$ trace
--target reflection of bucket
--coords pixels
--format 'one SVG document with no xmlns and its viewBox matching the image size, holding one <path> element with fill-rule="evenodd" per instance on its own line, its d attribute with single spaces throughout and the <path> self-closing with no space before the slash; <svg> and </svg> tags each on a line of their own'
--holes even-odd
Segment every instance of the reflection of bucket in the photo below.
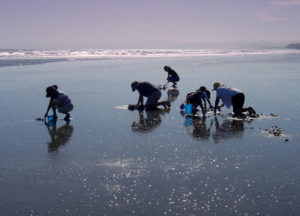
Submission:
<svg viewBox="0 0 300 216">
<path fill-rule="evenodd" d="M 185 106 L 185 110 L 186 114 L 192 114 L 192 104 L 186 104 Z"/>
<path fill-rule="evenodd" d="M 54 121 L 54 117 L 52 116 L 47 116 L 49 122 L 50 121 Z"/>
<path fill-rule="evenodd" d="M 191 117 L 186 117 L 185 121 L 184 122 L 184 126 L 188 127 L 192 125 L 192 121 Z"/>
</svg>

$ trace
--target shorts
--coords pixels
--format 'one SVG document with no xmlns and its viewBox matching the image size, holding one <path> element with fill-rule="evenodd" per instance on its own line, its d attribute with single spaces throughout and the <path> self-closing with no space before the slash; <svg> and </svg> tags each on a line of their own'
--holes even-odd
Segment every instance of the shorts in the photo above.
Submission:
<svg viewBox="0 0 300 216">
<path fill-rule="evenodd" d="M 236 113 L 240 113 L 243 107 L 245 99 L 245 97 L 243 93 L 238 93 L 240 94 L 237 94 L 233 96 L 232 95 L 231 101 L 233 108 L 233 112 Z"/>
<path fill-rule="evenodd" d="M 59 113 L 63 113 L 64 114 L 68 113 L 73 110 L 73 105 L 71 104 L 61 107 L 58 107 L 57 109 Z"/>
<path fill-rule="evenodd" d="M 160 99 L 162 94 L 161 93 L 160 91 L 156 91 L 149 96 L 148 97 L 147 101 L 145 105 L 148 106 L 152 106 L 157 103 L 159 99 Z"/>
<path fill-rule="evenodd" d="M 169 77 L 166 79 L 170 82 L 178 82 L 179 81 L 179 77 Z"/>
</svg>

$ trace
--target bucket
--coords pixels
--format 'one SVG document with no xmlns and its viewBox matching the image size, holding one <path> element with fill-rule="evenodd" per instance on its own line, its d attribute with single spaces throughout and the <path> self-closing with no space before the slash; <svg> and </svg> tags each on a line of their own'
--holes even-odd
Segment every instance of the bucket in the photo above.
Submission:
<svg viewBox="0 0 300 216">
<path fill-rule="evenodd" d="M 47 124 L 50 126 L 51 126 L 55 124 L 55 120 L 54 116 L 47 116 L 47 120 L 48 120 Z"/>
<path fill-rule="evenodd" d="M 186 104 L 185 106 L 185 110 L 186 114 L 192 114 L 192 104 Z"/>
</svg>

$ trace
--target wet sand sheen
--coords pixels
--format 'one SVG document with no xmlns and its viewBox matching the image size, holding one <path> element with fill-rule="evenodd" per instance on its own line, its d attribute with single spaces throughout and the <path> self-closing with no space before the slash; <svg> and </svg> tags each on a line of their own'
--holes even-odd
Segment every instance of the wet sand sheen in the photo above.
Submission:
<svg viewBox="0 0 300 216">
<path fill-rule="evenodd" d="M 4 93 L 0 101 L 1 130 L 0 197 L 0 209 L 8 215 L 194 215 L 284 215 L 296 215 L 300 212 L 299 193 L 299 138 L 297 134 L 299 130 L 297 112 L 299 105 L 294 99 L 299 89 L 298 85 L 300 64 L 283 56 L 281 60 L 269 56 L 264 58 L 247 57 L 216 59 L 190 58 L 107 60 L 101 61 L 64 62 L 20 67 L 0 68 L 2 77 L 0 91 Z M 214 81 L 220 81 L 234 86 L 244 91 L 246 96 L 246 104 L 254 106 L 258 112 L 264 114 L 261 118 L 248 121 L 241 121 L 231 118 L 229 110 L 223 109 L 220 115 L 214 117 L 211 113 L 206 120 L 198 119 L 188 119 L 180 113 L 179 107 L 187 93 L 205 85 L 210 89 Z M 172 100 L 172 109 L 152 112 L 140 112 L 114 108 L 121 105 L 136 103 L 138 95 L 130 90 L 130 83 L 135 80 L 147 80 L 157 84 L 165 84 L 165 74 L 161 68 L 168 63 L 183 77 L 178 86 L 179 93 Z M 75 107 L 71 114 L 73 119 L 69 125 L 60 120 L 55 127 L 47 127 L 43 122 L 35 121 L 36 117 L 41 117 L 47 106 L 44 89 L 51 84 L 58 84 L 60 89 L 69 94 Z M 280 136 L 271 133 L 275 126 L 280 129 Z M 168 98 L 167 90 L 164 90 L 162 99 Z"/>
</svg>

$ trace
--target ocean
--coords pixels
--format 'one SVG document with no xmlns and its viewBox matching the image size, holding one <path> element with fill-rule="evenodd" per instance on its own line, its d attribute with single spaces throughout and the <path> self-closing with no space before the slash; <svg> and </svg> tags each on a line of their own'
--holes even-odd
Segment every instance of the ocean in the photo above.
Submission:
<svg viewBox="0 0 300 216">
<path fill-rule="evenodd" d="M 286 49 L 212 50 L 22 50 L 0 50 L 0 118 L 2 122 L 0 126 L 0 210 L 7 215 L 170 215 L 298 215 L 300 211 L 300 166 L 299 109 L 300 51 Z M 254 107 L 261 117 L 244 121 L 232 118 L 231 110 L 223 108 L 218 115 L 209 114 L 205 120 L 186 117 L 179 107 L 188 93 L 205 85 L 210 91 L 214 82 L 220 82 L 242 90 L 246 97 L 245 105 Z M 148 81 L 156 85 L 166 84 L 166 74 L 163 69 L 164 65 L 169 65 L 176 70 L 181 78 L 176 89 L 162 90 L 162 99 L 171 99 L 172 109 L 150 112 L 138 112 L 119 108 L 138 101 L 138 93 L 131 91 L 130 83 L 134 81 Z M 54 84 L 69 95 L 75 107 L 71 113 L 72 121 L 68 124 L 61 120 L 53 127 L 35 119 L 43 116 L 47 108 L 46 87 Z M 216 93 L 211 92 L 213 104 Z"/>
</svg>

